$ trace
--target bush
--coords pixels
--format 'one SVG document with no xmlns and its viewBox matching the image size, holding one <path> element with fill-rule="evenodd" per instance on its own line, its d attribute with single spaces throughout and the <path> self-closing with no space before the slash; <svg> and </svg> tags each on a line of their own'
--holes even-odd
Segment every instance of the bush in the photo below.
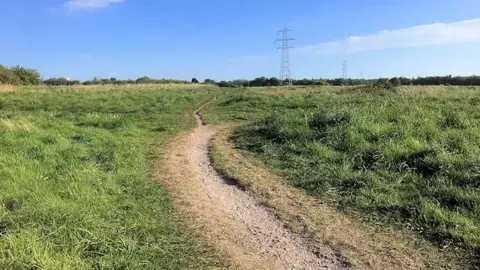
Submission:
<svg viewBox="0 0 480 270">
<path fill-rule="evenodd" d="M 224 81 L 222 81 L 218 83 L 218 86 L 221 87 L 234 87 L 234 85 L 230 82 Z"/>
<path fill-rule="evenodd" d="M 80 82 L 76 80 L 69 80 L 65 78 L 51 78 L 49 79 L 44 81 L 44 84 L 52 86 L 72 85 L 76 85 L 81 83 Z"/>
<path fill-rule="evenodd" d="M 140 78 L 139 77 L 136 81 L 137 84 L 141 84 L 152 83 L 153 81 L 152 79 L 146 76 Z"/>
<path fill-rule="evenodd" d="M 0 65 L 0 83 L 7 84 L 14 84 L 19 85 L 17 84 L 28 85 L 37 85 L 42 83 L 43 81 L 39 72 L 34 69 L 28 69 L 23 67 L 17 66 L 10 68 Z"/>
<path fill-rule="evenodd" d="M 204 84 L 211 84 L 216 85 L 216 82 L 214 80 L 210 79 L 205 79 Z"/>
<path fill-rule="evenodd" d="M 33 69 L 28 69 L 20 66 L 16 66 L 10 69 L 15 75 L 18 79 L 21 85 L 37 85 L 42 83 L 43 82 L 40 74 L 37 70 Z"/>
<path fill-rule="evenodd" d="M 281 85 L 281 81 L 277 78 L 275 77 L 271 77 L 273 78 L 270 78 L 268 82 L 269 86 L 277 86 Z"/>
<path fill-rule="evenodd" d="M 20 84 L 20 81 L 13 71 L 8 68 L 1 65 L 0 66 L 0 83 L 3 84 Z"/>
</svg>

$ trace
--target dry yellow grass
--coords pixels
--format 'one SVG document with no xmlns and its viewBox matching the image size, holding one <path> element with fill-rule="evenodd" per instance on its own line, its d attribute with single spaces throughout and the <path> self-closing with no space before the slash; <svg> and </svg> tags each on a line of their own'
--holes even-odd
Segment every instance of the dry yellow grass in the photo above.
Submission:
<svg viewBox="0 0 480 270">
<path fill-rule="evenodd" d="M 294 231 L 310 238 L 315 243 L 322 245 L 328 245 L 339 251 L 356 269 L 463 269 L 457 263 L 458 259 L 452 254 L 446 254 L 415 235 L 404 231 L 396 231 L 367 224 L 353 217 L 347 215 L 335 209 L 308 195 L 304 191 L 286 185 L 280 176 L 264 168 L 262 163 L 248 154 L 236 150 L 228 141 L 233 128 L 223 128 L 211 143 L 211 155 L 218 170 L 228 177 L 236 179 L 241 186 L 246 186 L 249 191 L 271 209 Z"/>
<path fill-rule="evenodd" d="M 397 89 L 399 93 L 403 96 L 417 99 L 434 98 L 462 98 L 475 96 L 478 92 L 478 86 L 437 86 L 433 85 L 431 86 L 402 86 Z"/>
<path fill-rule="evenodd" d="M 30 131 L 32 127 L 31 124 L 24 120 L 13 120 L 5 118 L 1 118 L 3 119 L 0 119 L 0 123 L 8 129 L 8 130 L 13 131 Z"/>
<path fill-rule="evenodd" d="M 14 91 L 18 88 L 16 86 L 5 84 L 0 84 L 0 92 L 7 92 Z"/>
</svg>

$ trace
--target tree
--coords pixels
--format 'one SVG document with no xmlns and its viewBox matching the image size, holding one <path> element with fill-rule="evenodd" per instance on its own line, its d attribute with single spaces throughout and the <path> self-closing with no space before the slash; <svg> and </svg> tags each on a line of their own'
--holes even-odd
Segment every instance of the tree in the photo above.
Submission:
<svg viewBox="0 0 480 270">
<path fill-rule="evenodd" d="M 234 85 L 230 82 L 224 81 L 222 81 L 218 83 L 218 86 L 221 87 L 234 87 Z"/>
<path fill-rule="evenodd" d="M 192 78 L 191 82 L 195 84 L 198 84 L 199 82 L 196 78 Z"/>
<path fill-rule="evenodd" d="M 13 71 L 8 68 L 1 65 L 0 66 L 0 84 L 16 84 L 14 85 L 20 84 L 20 80 L 19 79 Z"/>
<path fill-rule="evenodd" d="M 335 78 L 337 79 L 333 79 L 331 82 L 331 84 L 335 86 L 339 86 L 344 85 L 344 79 L 342 78 Z"/>
<path fill-rule="evenodd" d="M 154 83 L 152 82 L 154 81 L 150 78 L 146 76 L 139 78 L 136 80 L 137 85 L 138 84 Z"/>
<path fill-rule="evenodd" d="M 394 86 L 395 87 L 401 86 L 402 84 L 401 79 L 397 77 L 392 78 L 390 80 L 390 84 Z"/>
<path fill-rule="evenodd" d="M 25 85 L 37 85 L 42 83 L 43 81 L 40 74 L 37 70 L 33 69 L 28 69 L 20 66 L 16 66 L 10 69 L 15 75 L 19 80 L 20 84 Z"/>
<path fill-rule="evenodd" d="M 46 79 L 43 83 L 46 85 L 53 86 L 67 86 L 76 85 L 80 84 L 80 81 L 76 80 L 72 80 L 65 78 L 51 78 L 47 80 Z M 84 84 L 88 84 L 86 81 Z"/>
<path fill-rule="evenodd" d="M 261 77 L 254 79 L 250 84 L 250 86 L 268 86 L 268 82 L 269 80 L 265 77 Z"/>
<path fill-rule="evenodd" d="M 70 83 L 70 81 L 65 78 L 51 78 L 49 79 L 44 81 L 44 84 L 52 86 L 69 85 Z"/>
<path fill-rule="evenodd" d="M 210 79 L 205 79 L 204 82 L 204 84 L 211 84 L 215 85 L 216 83 L 214 80 Z"/>
<path fill-rule="evenodd" d="M 101 78 L 95 77 L 87 84 L 96 85 L 102 84 L 101 83 Z"/>
<path fill-rule="evenodd" d="M 329 85 L 329 82 L 327 80 L 321 79 L 317 79 L 319 80 L 314 80 L 313 83 L 315 85 Z"/>
<path fill-rule="evenodd" d="M 273 77 L 268 80 L 268 84 L 271 86 L 277 86 L 281 85 L 281 81 L 277 78 L 275 77 Z"/>
<path fill-rule="evenodd" d="M 374 86 L 381 88 L 385 88 L 388 89 L 392 87 L 392 85 L 390 81 L 390 79 L 386 78 L 380 78 L 375 81 Z"/>
</svg>

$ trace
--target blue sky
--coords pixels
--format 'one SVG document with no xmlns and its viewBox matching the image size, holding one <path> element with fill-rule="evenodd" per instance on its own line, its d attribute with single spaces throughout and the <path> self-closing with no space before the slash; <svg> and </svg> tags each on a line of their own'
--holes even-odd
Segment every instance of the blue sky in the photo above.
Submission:
<svg viewBox="0 0 480 270">
<path fill-rule="evenodd" d="M 83 80 L 98 77 L 136 78 L 143 77 L 189 79 L 193 77 L 219 79 L 252 78 L 259 76 L 279 76 L 279 54 L 275 48 L 276 30 L 286 27 L 294 31 L 290 34 L 297 39 L 292 42 L 291 61 L 293 78 L 331 78 L 341 76 L 341 62 L 347 59 L 349 77 L 359 77 L 362 72 L 366 78 L 373 77 L 480 74 L 480 0 L 299 0 L 295 1 L 275 0 L 156 0 L 4 0 L 0 13 L 0 31 L 0 64 L 26 66 L 38 69 L 46 77 L 69 77 Z"/>
</svg>

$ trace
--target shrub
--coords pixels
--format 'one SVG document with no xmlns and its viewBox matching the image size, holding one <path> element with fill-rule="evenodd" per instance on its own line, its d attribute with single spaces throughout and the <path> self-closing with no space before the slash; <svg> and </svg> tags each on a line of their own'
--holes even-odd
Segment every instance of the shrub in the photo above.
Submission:
<svg viewBox="0 0 480 270">
<path fill-rule="evenodd" d="M 49 79 L 44 81 L 44 84 L 54 86 L 71 85 L 81 84 L 80 83 L 80 82 L 75 80 L 71 80 L 64 78 L 51 78 Z"/>
<path fill-rule="evenodd" d="M 221 87 L 234 87 L 234 85 L 230 82 L 224 81 L 222 81 L 218 83 L 218 86 Z"/>
<path fill-rule="evenodd" d="M 30 69 L 19 66 L 14 66 L 16 67 L 11 68 L 11 70 L 19 80 L 20 84 L 25 85 L 37 85 L 42 83 L 43 82 L 40 74 L 37 70 L 33 69 Z"/>
<path fill-rule="evenodd" d="M 20 80 L 19 79 L 13 71 L 8 68 L 1 65 L 0 66 L 0 83 L 5 84 L 20 84 Z"/>
<path fill-rule="evenodd" d="M 216 85 L 216 82 L 214 80 L 210 79 L 205 79 L 204 84 L 211 84 Z"/>
</svg>

